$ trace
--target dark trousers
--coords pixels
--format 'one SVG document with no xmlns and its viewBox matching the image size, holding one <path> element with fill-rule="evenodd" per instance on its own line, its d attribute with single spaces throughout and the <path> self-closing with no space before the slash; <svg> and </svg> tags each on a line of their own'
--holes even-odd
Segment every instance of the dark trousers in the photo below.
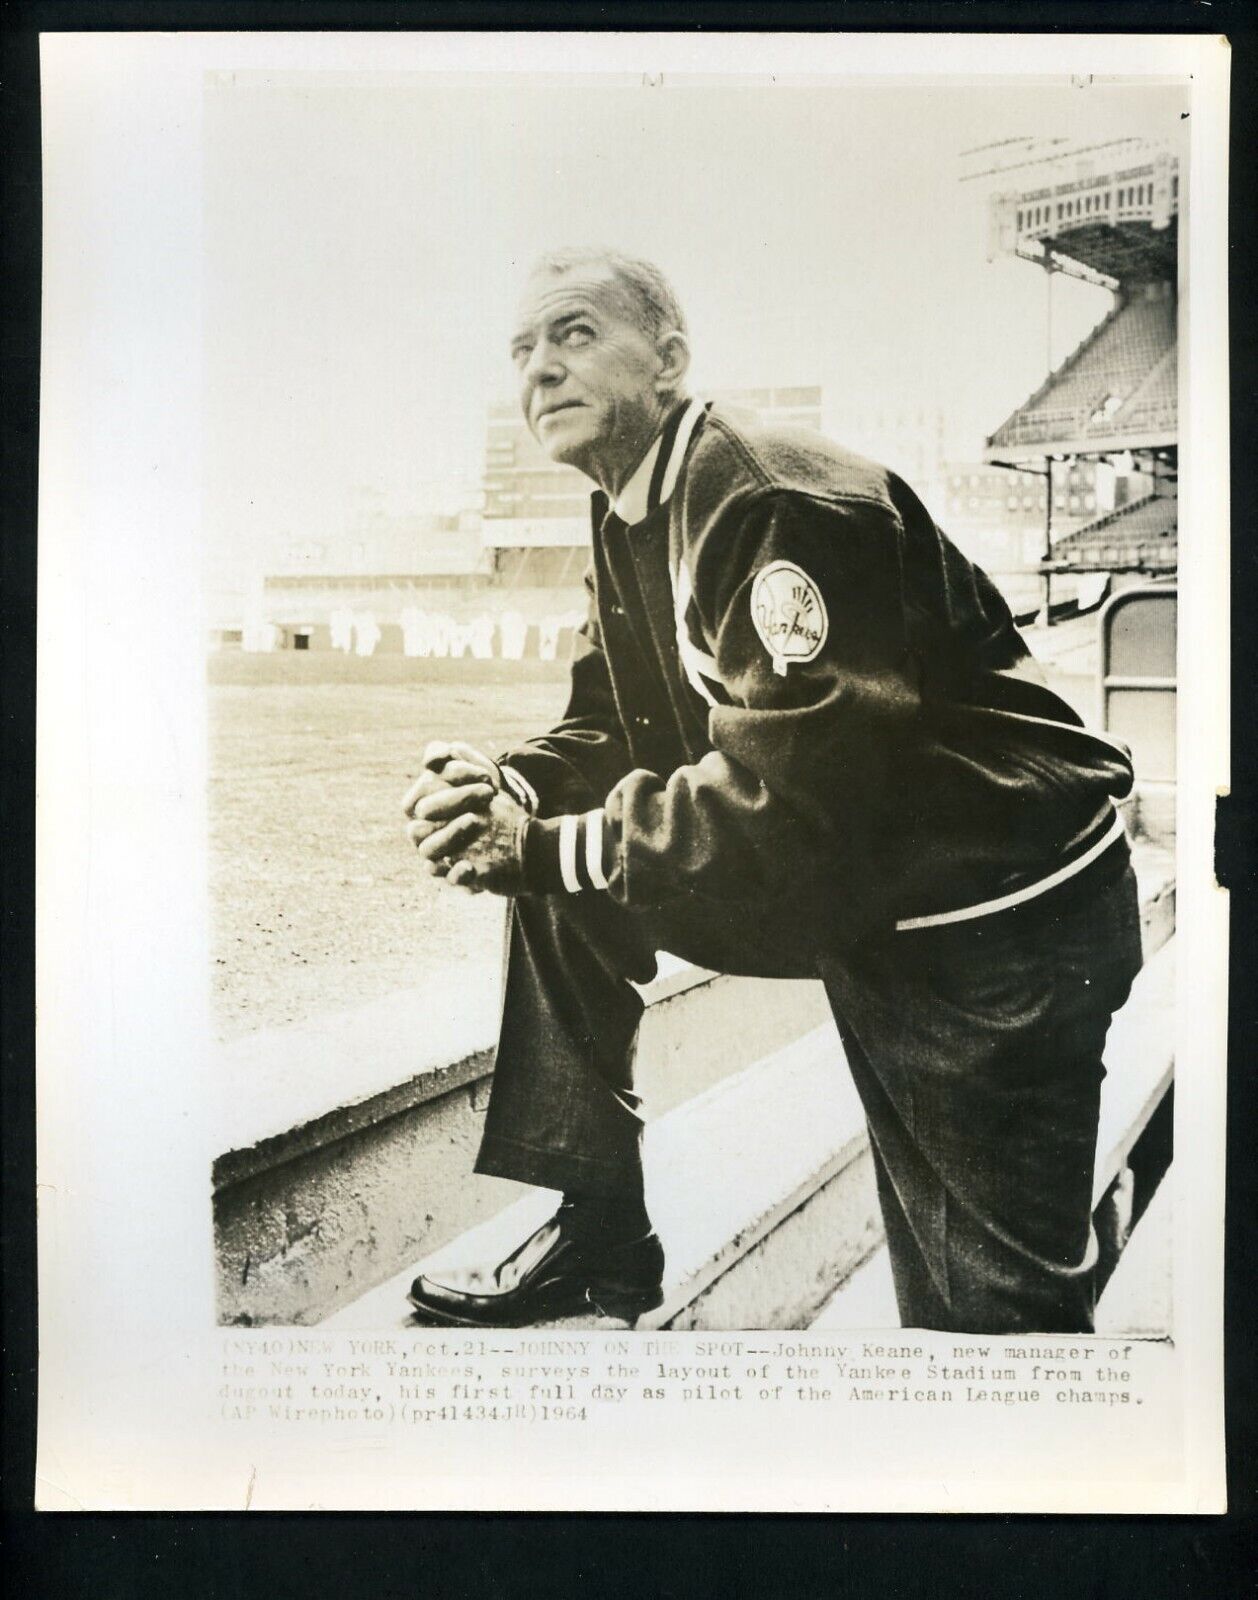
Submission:
<svg viewBox="0 0 1258 1600">
<path fill-rule="evenodd" d="M 1134 875 L 1120 850 L 1113 861 L 1014 911 L 941 928 L 901 933 L 839 954 L 809 948 L 799 927 L 763 907 L 680 901 L 648 914 L 628 913 L 600 894 L 520 897 L 510 916 L 502 1030 L 478 1171 L 555 1189 L 614 1194 L 640 1173 L 642 1121 L 633 1085 L 633 1052 L 643 1002 L 631 984 L 650 981 L 659 948 L 719 971 L 771 977 L 818 977 L 823 981 L 867 1119 L 902 1324 L 967 1332 L 1087 1332 L 1093 1327 L 1094 1300 L 1091 1195 L 1105 1036 L 1140 967 L 1140 929 Z M 717 1169 L 710 1182 L 735 1181 Z"/>
</svg>

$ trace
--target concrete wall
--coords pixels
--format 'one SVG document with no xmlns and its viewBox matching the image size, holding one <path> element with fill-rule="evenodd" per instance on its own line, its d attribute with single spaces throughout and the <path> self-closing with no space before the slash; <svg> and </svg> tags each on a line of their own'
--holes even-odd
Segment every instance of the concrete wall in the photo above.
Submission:
<svg viewBox="0 0 1258 1600">
<path fill-rule="evenodd" d="M 214 1199 L 220 1320 L 241 1324 L 314 1322 L 331 1307 L 366 1290 L 397 1269 L 399 1261 L 424 1255 L 452 1234 L 500 1208 L 515 1196 L 516 1187 L 492 1178 L 468 1182 L 483 1119 L 488 1080 L 482 1077 L 291 1159 L 282 1159 L 245 1178 L 217 1189 Z"/>
</svg>

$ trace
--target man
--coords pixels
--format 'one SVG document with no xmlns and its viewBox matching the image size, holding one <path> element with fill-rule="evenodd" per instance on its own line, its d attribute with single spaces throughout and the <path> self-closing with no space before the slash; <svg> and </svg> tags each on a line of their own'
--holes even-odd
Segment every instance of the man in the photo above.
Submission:
<svg viewBox="0 0 1258 1600">
<path fill-rule="evenodd" d="M 478 1171 L 564 1191 L 559 1213 L 498 1268 L 492 1293 L 469 1293 L 419 1277 L 410 1298 L 422 1319 L 461 1326 L 519 1326 L 592 1307 L 631 1319 L 660 1303 L 663 1256 L 645 1205 L 631 1053 L 642 1004 L 631 984 L 652 977 L 658 948 L 722 971 L 823 980 L 866 1112 L 902 1322 L 959 1331 L 1087 1331 L 1093 1316 L 1091 1185 L 1105 1034 L 1140 965 L 1139 921 L 1128 847 L 1114 804 L 1133 781 L 1127 751 L 1090 731 L 1045 684 L 994 585 L 946 539 L 908 487 L 892 474 L 811 434 L 756 426 L 687 396 L 685 319 L 666 280 L 649 264 L 603 252 L 570 251 L 543 259 L 529 280 L 512 348 L 525 418 L 548 454 L 594 480 L 590 613 L 575 648 L 569 707 L 557 728 L 493 761 L 465 745 L 431 746 L 405 807 L 424 866 L 456 887 L 513 896 L 501 1037 Z"/>
</svg>

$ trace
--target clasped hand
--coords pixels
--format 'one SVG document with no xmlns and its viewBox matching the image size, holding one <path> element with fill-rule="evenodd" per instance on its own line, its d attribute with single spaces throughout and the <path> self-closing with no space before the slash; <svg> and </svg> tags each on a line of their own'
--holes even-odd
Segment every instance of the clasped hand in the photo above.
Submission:
<svg viewBox="0 0 1258 1600">
<path fill-rule="evenodd" d="M 522 807 L 504 790 L 496 763 L 464 743 L 431 742 L 423 753 L 424 772 L 404 797 L 403 808 L 408 819 L 407 836 L 418 849 L 425 872 L 472 892 L 516 893 L 520 887 L 523 837 L 527 817 Z"/>
</svg>

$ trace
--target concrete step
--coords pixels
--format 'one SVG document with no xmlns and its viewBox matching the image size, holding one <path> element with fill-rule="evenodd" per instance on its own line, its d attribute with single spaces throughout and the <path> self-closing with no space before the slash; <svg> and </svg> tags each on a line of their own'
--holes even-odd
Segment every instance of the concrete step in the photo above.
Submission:
<svg viewBox="0 0 1258 1600">
<path fill-rule="evenodd" d="M 1136 980 L 1129 1001 L 1113 1018 L 1105 1048 L 1106 1077 L 1102 1089 L 1093 1203 L 1098 1202 L 1130 1161 L 1133 1151 L 1173 1083 L 1176 962 L 1176 940 L 1172 937 L 1150 958 Z"/>
<path fill-rule="evenodd" d="M 652 1212 L 667 1255 L 664 1305 L 638 1321 L 637 1328 L 740 1329 L 805 1327 L 838 1277 L 847 1275 L 878 1245 L 880 1225 L 862 1110 L 844 1061 L 838 1036 L 831 1022 L 666 1114 L 646 1128 L 645 1159 Z M 418 1271 L 445 1282 L 474 1284 L 554 1210 L 559 1196 L 537 1192 L 398 1274 L 396 1278 L 321 1324 L 341 1331 L 410 1325 L 406 1291 Z M 564 1326 L 616 1327 L 608 1319 L 592 1318 Z"/>
<path fill-rule="evenodd" d="M 853 1329 L 872 1330 L 898 1327 L 900 1323 L 889 1253 L 884 1243 L 852 1274 L 826 1302 L 811 1324 L 811 1328 L 824 1331 Z"/>
<path fill-rule="evenodd" d="M 1125 1247 L 1097 1304 L 1096 1333 L 1113 1337 L 1167 1337 L 1173 1330 L 1172 1280 L 1173 1214 L 1170 1182 L 1161 1182 Z"/>
</svg>

